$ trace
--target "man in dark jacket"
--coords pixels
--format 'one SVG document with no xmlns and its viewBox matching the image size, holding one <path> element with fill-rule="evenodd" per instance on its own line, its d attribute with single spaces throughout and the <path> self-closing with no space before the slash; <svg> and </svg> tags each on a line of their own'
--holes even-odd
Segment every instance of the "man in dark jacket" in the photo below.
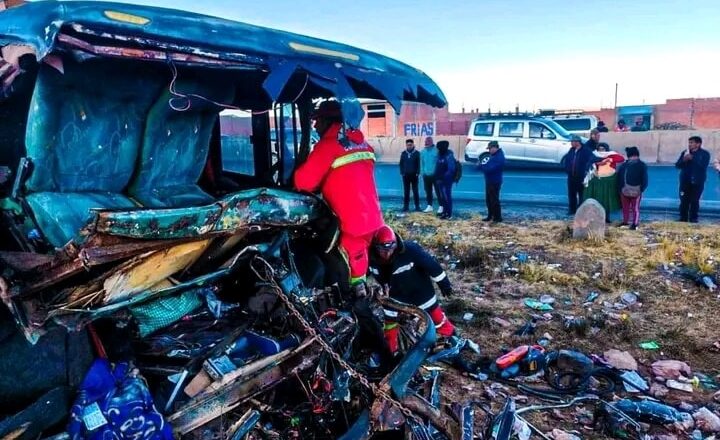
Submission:
<svg viewBox="0 0 720 440">
<path fill-rule="evenodd" d="M 435 173 L 435 181 L 441 196 L 441 205 L 444 211 L 440 215 L 441 219 L 452 219 L 452 186 L 454 182 L 457 165 L 453 153 L 449 148 L 449 141 L 437 141 L 438 157 Z"/>
<path fill-rule="evenodd" d="M 562 159 L 567 177 L 569 208 L 568 214 L 573 215 L 575 214 L 579 205 L 582 201 L 583 197 L 584 186 L 583 182 L 590 165 L 597 159 L 589 149 L 583 146 L 581 138 L 574 134 L 571 138 L 571 147 L 567 154 Z"/>
<path fill-rule="evenodd" d="M 680 221 L 685 222 L 698 223 L 699 203 L 704 187 L 707 175 L 707 171 L 710 161 L 710 153 L 702 148 L 702 139 L 698 136 L 691 136 L 688 141 L 688 149 L 682 152 L 676 164 L 676 168 L 680 169 Z"/>
<path fill-rule="evenodd" d="M 480 170 L 484 173 L 485 181 L 485 190 L 486 204 L 488 211 L 488 216 L 482 220 L 485 221 L 502 222 L 501 206 L 500 201 L 500 191 L 503 180 L 503 171 L 505 164 L 505 156 L 497 141 L 490 141 L 488 145 L 490 156 L 489 160 L 485 163 L 480 165 Z"/>
<path fill-rule="evenodd" d="M 591 151 L 596 151 L 600 142 L 600 131 L 597 129 L 593 129 L 590 133 L 590 137 L 586 143 L 583 145 Z"/>
<path fill-rule="evenodd" d="M 415 210 L 420 212 L 418 181 L 418 177 L 420 173 L 420 153 L 415 150 L 414 141 L 411 139 L 406 139 L 406 149 L 401 155 L 399 164 L 401 176 L 403 180 L 404 198 L 403 211 L 409 211 L 409 202 L 410 190 L 412 189 L 414 200 Z"/>
<path fill-rule="evenodd" d="M 415 242 L 403 242 L 389 226 L 383 226 L 376 234 L 371 252 L 369 273 L 383 286 L 389 288 L 389 295 L 392 299 L 419 307 L 428 313 L 435 325 L 437 334 L 443 337 L 451 337 L 454 333 L 455 329 L 440 307 L 433 283 L 437 283 L 444 297 L 450 297 L 453 293 L 452 287 L 447 275 L 436 259 L 430 255 Z M 385 320 L 385 337 L 392 353 L 398 351 L 398 340 L 399 328 L 397 320 L 397 312 L 390 310 L 384 310 Z"/>
</svg>

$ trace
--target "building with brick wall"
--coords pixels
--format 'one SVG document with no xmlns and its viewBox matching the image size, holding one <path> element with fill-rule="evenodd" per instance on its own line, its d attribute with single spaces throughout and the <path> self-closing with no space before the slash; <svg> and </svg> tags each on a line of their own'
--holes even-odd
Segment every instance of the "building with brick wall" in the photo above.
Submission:
<svg viewBox="0 0 720 440">
<path fill-rule="evenodd" d="M 466 135 L 472 121 L 485 112 L 478 109 L 456 113 L 450 112 L 447 108 L 437 109 L 423 104 L 405 103 L 399 116 L 389 104 L 382 102 L 369 102 L 363 104 L 367 116 L 362 123 L 361 128 L 368 136 L 407 137 L 418 137 L 440 135 Z M 609 129 L 613 129 L 621 116 L 630 127 L 636 120 L 642 118 L 648 128 L 672 129 L 681 128 L 706 129 L 720 129 L 720 97 L 714 98 L 693 98 L 671 99 L 662 104 L 635 106 L 624 106 L 616 108 L 604 108 L 597 110 L 584 110 L 586 114 L 592 115 L 605 122 Z"/>
</svg>

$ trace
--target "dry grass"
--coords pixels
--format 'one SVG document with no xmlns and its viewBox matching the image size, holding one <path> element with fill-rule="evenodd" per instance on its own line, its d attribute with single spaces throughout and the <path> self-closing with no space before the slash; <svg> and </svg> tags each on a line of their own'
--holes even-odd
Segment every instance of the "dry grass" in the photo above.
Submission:
<svg viewBox="0 0 720 440">
<path fill-rule="evenodd" d="M 450 275 L 458 294 L 451 304 L 446 305 L 448 315 L 469 335 L 478 341 L 487 355 L 494 356 L 503 347 L 512 347 L 522 342 L 511 334 L 529 318 L 531 311 L 523 306 L 522 298 L 551 294 L 556 300 L 553 320 L 538 324 L 538 336 L 548 332 L 553 338 L 552 349 L 571 347 L 594 353 L 601 353 L 610 348 L 630 351 L 636 359 L 647 367 L 653 360 L 673 358 L 687 361 L 695 370 L 713 374 L 720 373 L 720 354 L 711 350 L 712 343 L 718 339 L 716 315 L 720 302 L 715 295 L 674 274 L 675 269 L 686 267 L 713 274 L 717 271 L 715 256 L 720 254 L 720 237 L 715 227 L 669 223 L 646 224 L 640 232 L 610 228 L 604 239 L 573 241 L 567 224 L 560 221 L 544 221 L 490 226 L 476 218 L 445 222 L 418 213 L 390 221 L 404 238 L 417 240 L 451 268 Z M 562 316 L 584 317 L 599 328 L 596 335 L 569 333 L 562 327 Z M 639 293 L 641 305 L 627 310 L 614 310 L 612 305 L 620 302 L 620 295 L 630 291 Z M 661 346 L 661 351 L 641 351 L 638 343 L 655 339 Z M 600 297 L 591 305 L 583 304 L 590 291 L 600 292 Z M 528 254 L 529 260 L 524 265 L 512 257 L 521 253 Z M 501 318 L 512 323 L 509 327 L 500 326 L 493 318 Z M 465 312 L 473 313 L 473 320 L 468 323 L 461 321 Z"/>
</svg>

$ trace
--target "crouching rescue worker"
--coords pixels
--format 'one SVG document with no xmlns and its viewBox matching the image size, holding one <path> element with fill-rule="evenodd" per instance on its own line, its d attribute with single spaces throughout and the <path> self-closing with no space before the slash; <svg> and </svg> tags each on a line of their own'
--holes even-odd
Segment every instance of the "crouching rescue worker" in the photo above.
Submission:
<svg viewBox="0 0 720 440">
<path fill-rule="evenodd" d="M 380 284 L 389 286 L 389 295 L 392 299 L 419 307 L 428 313 L 435 324 L 437 335 L 448 338 L 454 334 L 455 328 L 440 307 L 433 283 L 437 283 L 443 296 L 450 297 L 453 293 L 451 284 L 445 272 L 435 258 L 430 255 L 416 243 L 412 242 L 405 243 L 389 226 L 383 225 L 376 234 L 370 256 L 370 272 Z M 398 313 L 391 310 L 384 310 L 385 320 L 385 337 L 390 349 L 395 354 L 398 349 L 398 339 L 399 329 L 397 319 Z"/>
<path fill-rule="evenodd" d="M 294 183 L 297 190 L 310 192 L 321 191 L 324 199 L 339 219 L 340 236 L 339 243 L 350 268 L 350 283 L 355 295 L 360 298 L 366 295 L 365 279 L 368 269 L 368 250 L 376 231 L 384 224 L 380 207 L 374 175 L 374 165 L 375 157 L 373 148 L 365 142 L 363 134 L 358 130 L 342 130 L 343 118 L 340 102 L 336 101 L 324 101 L 318 107 L 312 116 L 315 122 L 314 126 L 321 138 L 305 162 L 295 172 Z"/>
</svg>

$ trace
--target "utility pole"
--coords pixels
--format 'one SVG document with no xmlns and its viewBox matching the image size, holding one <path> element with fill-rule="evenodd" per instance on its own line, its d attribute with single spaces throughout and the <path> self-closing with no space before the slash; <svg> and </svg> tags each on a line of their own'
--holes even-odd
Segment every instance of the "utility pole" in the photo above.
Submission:
<svg viewBox="0 0 720 440">
<path fill-rule="evenodd" d="M 617 105 L 618 91 L 618 84 L 616 81 L 615 87 L 614 104 L 614 108 L 617 109 Z"/>
</svg>

